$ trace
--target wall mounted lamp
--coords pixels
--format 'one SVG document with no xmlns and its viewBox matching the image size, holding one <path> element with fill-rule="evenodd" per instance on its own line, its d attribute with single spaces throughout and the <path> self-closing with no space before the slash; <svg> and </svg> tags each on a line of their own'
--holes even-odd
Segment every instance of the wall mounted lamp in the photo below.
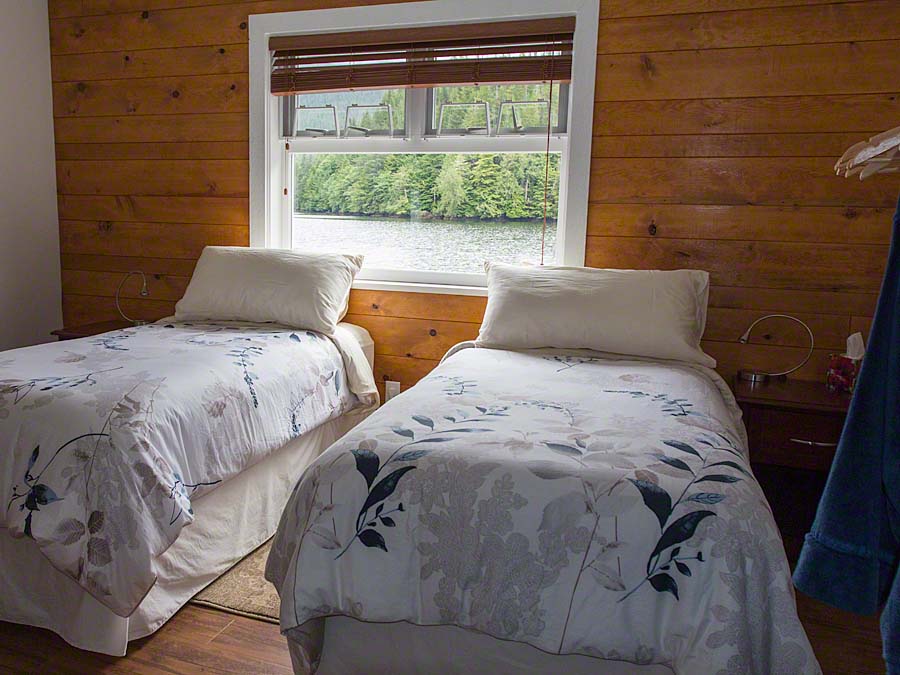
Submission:
<svg viewBox="0 0 900 675">
<path fill-rule="evenodd" d="M 801 320 L 793 316 L 784 314 L 768 314 L 755 320 L 751 324 L 739 339 L 740 344 L 747 344 L 752 330 L 762 321 L 773 318 L 781 318 L 790 320 L 795 322 L 802 326 L 808 334 L 810 343 L 808 352 L 800 363 L 788 369 L 776 372 L 768 372 L 757 370 L 747 370 L 743 369 L 739 370 L 738 375 L 740 379 L 752 382 L 762 382 L 774 377 L 784 378 L 804 366 L 810 359 L 813 353 L 815 343 L 813 333 L 809 326 Z"/>
<path fill-rule="evenodd" d="M 136 275 L 140 275 L 142 279 L 142 286 L 139 293 L 141 297 L 147 297 L 150 295 L 146 275 L 141 271 L 129 271 L 120 282 L 116 290 L 115 297 L 115 303 L 118 311 L 122 318 L 136 326 L 148 323 L 147 321 L 137 319 L 133 319 L 127 316 L 122 309 L 120 303 L 120 294 L 124 285 L 131 276 Z"/>
</svg>

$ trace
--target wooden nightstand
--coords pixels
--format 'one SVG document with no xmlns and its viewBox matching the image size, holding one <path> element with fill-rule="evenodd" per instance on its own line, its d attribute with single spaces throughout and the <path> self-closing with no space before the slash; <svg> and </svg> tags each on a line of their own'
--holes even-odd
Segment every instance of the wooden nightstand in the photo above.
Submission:
<svg viewBox="0 0 900 675">
<path fill-rule="evenodd" d="M 51 334 L 57 337 L 59 341 L 88 337 L 108 332 L 122 329 L 132 327 L 133 323 L 123 320 L 112 320 L 81 325 L 80 326 L 68 327 L 52 331 Z"/>
<path fill-rule="evenodd" d="M 782 533 L 789 559 L 794 562 L 802 544 L 802 538 L 811 526 L 844 423 L 850 400 L 850 395 L 829 393 L 823 383 L 794 380 L 774 380 L 764 383 L 752 383 L 735 379 L 733 385 L 735 396 L 743 412 L 748 438 L 751 464 L 771 506 Z"/>
</svg>

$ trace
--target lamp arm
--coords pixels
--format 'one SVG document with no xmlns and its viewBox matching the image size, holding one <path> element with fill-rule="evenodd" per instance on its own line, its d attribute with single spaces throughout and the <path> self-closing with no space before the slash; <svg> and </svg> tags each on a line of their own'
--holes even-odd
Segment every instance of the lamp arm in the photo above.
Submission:
<svg viewBox="0 0 900 675">
<path fill-rule="evenodd" d="M 808 363 L 813 354 L 815 345 L 814 335 L 810 327 L 804 322 L 796 317 L 785 314 L 768 314 L 755 320 L 741 337 L 738 341 L 744 344 L 748 342 L 751 332 L 756 325 L 765 320 L 772 318 L 781 318 L 788 319 L 797 323 L 803 327 L 808 334 L 810 342 L 809 349 L 804 359 L 797 365 L 786 370 L 773 373 L 764 373 L 771 377 L 786 376 L 798 370 Z"/>
<path fill-rule="evenodd" d="M 142 280 L 142 286 L 140 294 L 143 298 L 149 295 L 146 275 L 140 270 L 128 272 L 122 279 L 118 285 L 115 295 L 115 303 L 117 310 L 123 319 L 135 325 L 139 325 L 146 322 L 128 317 L 122 309 L 120 303 L 120 294 L 124 285 L 130 277 L 137 274 L 141 276 Z"/>
</svg>

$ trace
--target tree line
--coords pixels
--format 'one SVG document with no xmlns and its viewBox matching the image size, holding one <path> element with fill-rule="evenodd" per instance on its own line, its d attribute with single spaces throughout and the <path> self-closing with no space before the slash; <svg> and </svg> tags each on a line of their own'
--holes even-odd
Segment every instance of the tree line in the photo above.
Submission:
<svg viewBox="0 0 900 675">
<path fill-rule="evenodd" d="M 545 153 L 487 153 L 483 154 L 427 153 L 420 154 L 294 154 L 294 208 L 295 212 L 375 216 L 526 220 L 542 218 L 544 211 Z M 558 209 L 559 155 L 553 152 L 550 157 L 547 211 L 549 218 L 555 218 Z"/>
</svg>

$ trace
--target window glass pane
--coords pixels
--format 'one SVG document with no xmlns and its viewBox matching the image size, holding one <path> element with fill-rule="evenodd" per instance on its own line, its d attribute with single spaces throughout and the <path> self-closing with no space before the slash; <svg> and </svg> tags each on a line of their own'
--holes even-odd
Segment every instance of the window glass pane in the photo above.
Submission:
<svg viewBox="0 0 900 675">
<path fill-rule="evenodd" d="M 541 259 L 546 159 L 544 153 L 420 154 L 293 154 L 294 187 L 293 246 L 301 249 L 365 254 L 365 268 L 482 273 L 484 260 L 539 263 Z M 559 183 L 559 153 L 550 153 L 547 199 L 548 219 L 545 237 L 545 262 L 554 262 Z"/>
<path fill-rule="evenodd" d="M 343 136 L 349 125 L 351 137 L 367 135 L 365 130 L 374 135 L 384 135 L 390 132 L 391 116 L 395 133 L 402 133 L 405 128 L 405 111 L 406 89 L 394 89 L 392 90 L 368 90 L 345 92 L 302 94 L 294 97 L 297 108 L 295 120 L 295 129 L 300 136 L 312 129 L 312 135 L 320 135 L 317 130 L 323 130 L 334 136 L 335 123 L 334 118 L 336 113 L 338 128 Z M 325 106 L 334 106 L 334 113 Z M 347 114 L 348 106 L 351 111 Z"/>
<path fill-rule="evenodd" d="M 567 88 L 561 88 L 559 84 L 553 84 L 553 100 L 550 102 L 550 84 L 531 84 L 464 86 L 451 86 L 434 88 L 431 126 L 434 131 L 471 128 L 485 126 L 485 113 L 482 106 L 472 104 L 478 102 L 487 103 L 490 111 L 490 124 L 493 132 L 499 127 L 501 131 L 538 132 L 546 129 L 548 108 L 551 112 L 553 128 L 559 127 L 560 103 L 560 91 L 567 95 Z M 444 119 L 441 127 L 442 105 Z"/>
</svg>

